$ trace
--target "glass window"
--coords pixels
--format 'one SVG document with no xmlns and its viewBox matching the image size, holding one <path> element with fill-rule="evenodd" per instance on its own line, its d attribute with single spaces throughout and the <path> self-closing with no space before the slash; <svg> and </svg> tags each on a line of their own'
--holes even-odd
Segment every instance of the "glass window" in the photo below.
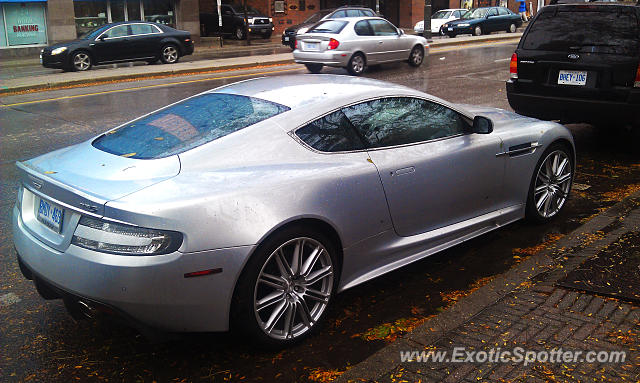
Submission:
<svg viewBox="0 0 640 383">
<path fill-rule="evenodd" d="M 373 31 L 374 35 L 379 36 L 393 36 L 398 34 L 397 29 L 393 25 L 388 22 L 384 20 L 378 19 L 370 20 L 369 19 L 369 23 Z"/>
<path fill-rule="evenodd" d="M 326 20 L 328 21 L 323 21 L 311 28 L 308 33 L 314 32 L 315 33 L 328 33 L 337 34 L 341 32 L 343 28 L 348 24 L 344 21 Z"/>
<path fill-rule="evenodd" d="M 92 144 L 96 148 L 113 154 L 142 159 L 159 158 L 177 154 L 215 140 L 289 110 L 286 106 L 255 98 L 229 94 L 212 93 L 194 97 L 159 111 L 98 137 Z"/>
<path fill-rule="evenodd" d="M 295 133 L 301 140 L 314 149 L 325 152 L 335 152 L 365 149 L 364 144 L 347 118 L 342 111 L 338 111 L 315 121 L 295 131 Z"/>
<path fill-rule="evenodd" d="M 103 36 L 106 38 L 114 38 L 126 36 L 130 34 L 129 31 L 129 26 L 127 25 L 120 25 L 122 26 L 117 26 L 112 28 L 106 32 Z"/>
<path fill-rule="evenodd" d="M 369 26 L 369 24 L 367 20 L 363 20 L 356 23 L 354 27 L 355 33 L 360 36 L 372 36 L 373 34 Z"/>
<path fill-rule="evenodd" d="M 370 10 L 361 10 L 362 16 L 369 17 L 371 17 L 375 16 L 374 12 Z"/>
<path fill-rule="evenodd" d="M 580 47 L 580 52 L 617 54 L 622 55 L 637 56 L 639 52 L 639 43 L 640 29 L 638 25 L 638 20 L 633 7 L 612 7 L 584 6 L 587 8 L 561 9 L 550 11 L 541 11 L 527 34 L 523 38 L 522 49 L 557 51 L 567 52 L 570 47 Z"/>
<path fill-rule="evenodd" d="M 360 17 L 361 15 L 359 11 L 360 10 L 356 10 L 352 9 L 346 11 L 347 17 Z"/>
<path fill-rule="evenodd" d="M 472 9 L 465 13 L 462 18 L 465 19 L 469 19 L 482 18 L 486 17 L 488 10 L 487 8 L 475 8 L 477 9 Z"/>
<path fill-rule="evenodd" d="M 45 8 L 43 3 L 2 3 L 4 18 L 6 25 L 6 35 L 9 46 L 13 46 L 37 44 L 46 44 L 47 40 L 45 16 Z"/>
<path fill-rule="evenodd" d="M 509 15 L 509 13 L 507 9 L 505 8 L 498 8 L 498 14 L 501 15 Z"/>
<path fill-rule="evenodd" d="M 457 18 L 456 19 L 461 17 L 462 15 L 462 11 L 455 11 L 453 17 Z"/>
<path fill-rule="evenodd" d="M 127 20 L 130 21 L 134 21 L 141 20 L 140 9 L 140 2 L 136 0 L 128 0 L 126 1 L 127 7 Z"/>
<path fill-rule="evenodd" d="M 488 14 L 491 16 L 498 16 L 498 12 L 496 8 L 491 8 Z"/>
<path fill-rule="evenodd" d="M 6 34 L 4 27 L 4 17 L 3 8 L 1 4 L 0 5 L 0 47 L 5 46 L 7 45 Z"/>
<path fill-rule="evenodd" d="M 370 147 L 382 147 L 400 145 L 421 142 L 461 134 L 469 130 L 469 124 L 459 113 L 439 104 L 420 99 L 402 97 L 404 98 L 387 98 L 375 100 L 342 109 L 345 114 L 364 139 L 366 144 Z"/>
<path fill-rule="evenodd" d="M 451 11 L 437 11 L 432 17 L 432 19 L 447 19 L 451 15 Z"/>
<path fill-rule="evenodd" d="M 342 10 L 334 13 L 331 17 L 332 18 L 342 18 L 347 17 L 346 11 Z"/>
<path fill-rule="evenodd" d="M 131 34 L 134 35 L 158 33 L 157 29 L 153 26 L 148 24 L 132 24 L 130 25 L 131 29 Z"/>
<path fill-rule="evenodd" d="M 172 0 L 143 0 L 144 14 L 144 21 L 153 22 L 166 25 L 173 27 L 175 26 L 174 9 Z"/>
<path fill-rule="evenodd" d="M 103 25 L 107 23 L 107 16 L 106 1 L 73 1 L 77 36 L 83 36 L 95 28 Z"/>
</svg>

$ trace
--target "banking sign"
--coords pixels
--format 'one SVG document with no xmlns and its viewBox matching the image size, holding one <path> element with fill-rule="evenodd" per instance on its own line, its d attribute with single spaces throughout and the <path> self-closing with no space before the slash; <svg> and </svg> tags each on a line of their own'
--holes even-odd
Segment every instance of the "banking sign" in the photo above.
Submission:
<svg viewBox="0 0 640 383">
<path fill-rule="evenodd" d="M 6 28 L 5 32 L 9 47 L 13 46 L 39 44 L 47 44 L 45 8 L 44 3 L 40 2 L 24 2 L 20 3 L 12 2 L 10 3 L 2 3 L 3 10 Z"/>
</svg>

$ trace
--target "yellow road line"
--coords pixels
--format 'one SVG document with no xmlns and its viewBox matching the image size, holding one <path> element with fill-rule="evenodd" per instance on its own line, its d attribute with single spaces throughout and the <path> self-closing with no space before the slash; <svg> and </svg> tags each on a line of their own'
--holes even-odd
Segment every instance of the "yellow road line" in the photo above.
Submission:
<svg viewBox="0 0 640 383">
<path fill-rule="evenodd" d="M 261 72 L 249 73 L 216 77 L 211 77 L 200 79 L 158 84 L 127 88 L 90 93 L 66 96 L 54 98 L 21 102 L 8 104 L 0 104 L 0 107 L 8 107 L 24 105 L 38 103 L 56 101 L 99 95 L 144 89 L 177 85 L 217 80 L 253 76 L 256 76 L 277 73 L 281 73 L 301 70 L 303 68 L 296 68 L 294 69 L 287 69 Z"/>
<path fill-rule="evenodd" d="M 303 69 L 301 68 L 296 68 L 292 69 L 287 69 L 232 75 L 216 77 L 210 77 L 198 79 L 150 85 L 97 92 L 59 97 L 47 99 L 27 101 L 8 104 L 0 104 L 0 107 L 8 107 L 48 102 L 64 100 L 99 95 L 122 92 L 145 89 L 178 85 L 208 81 L 263 75 L 296 71 Z M 511 44 L 516 41 L 498 41 L 476 44 L 470 43 L 467 45 L 438 48 L 434 48 L 429 51 L 432 53 L 439 53 L 462 49 Z M 252 68 L 245 68 L 242 70 L 249 70 Z"/>
</svg>

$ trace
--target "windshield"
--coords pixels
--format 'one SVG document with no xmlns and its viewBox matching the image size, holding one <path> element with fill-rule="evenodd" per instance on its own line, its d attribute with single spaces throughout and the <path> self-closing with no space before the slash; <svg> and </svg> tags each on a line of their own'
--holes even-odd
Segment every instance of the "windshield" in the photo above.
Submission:
<svg viewBox="0 0 640 383">
<path fill-rule="evenodd" d="M 319 23 L 310 29 L 307 33 L 329 33 L 336 34 L 340 33 L 347 23 L 346 21 L 331 20 L 327 20 Z"/>
<path fill-rule="evenodd" d="M 92 145 L 96 148 L 116 155 L 140 159 L 150 159 L 166 157 L 186 151 L 230 134 L 289 110 L 288 107 L 261 99 L 231 94 L 212 93 L 196 96 L 159 111 L 104 134 L 93 141 Z"/>
<path fill-rule="evenodd" d="M 310 23 L 315 23 L 319 21 L 324 17 L 330 13 L 330 11 L 321 11 L 312 15 L 303 22 L 303 24 Z"/>
<path fill-rule="evenodd" d="M 539 15 L 524 39 L 522 45 L 523 49 L 556 51 L 572 51 L 590 53 L 602 53 L 637 56 L 639 52 L 638 38 L 640 31 L 636 14 L 631 10 L 624 10 L 619 8 L 609 9 L 602 7 L 593 8 L 569 9 L 561 9 L 556 12 L 545 12 Z"/>
<path fill-rule="evenodd" d="M 84 40 L 94 39 L 103 31 L 109 27 L 110 26 L 103 26 L 105 25 L 94 28 L 81 36 L 80 39 L 86 39 Z"/>
<path fill-rule="evenodd" d="M 487 15 L 489 8 L 476 8 L 470 10 L 462 16 L 462 19 L 470 19 L 483 18 Z"/>
<path fill-rule="evenodd" d="M 432 19 L 446 19 L 450 16 L 452 12 L 450 11 L 437 11 L 432 17 Z"/>
</svg>

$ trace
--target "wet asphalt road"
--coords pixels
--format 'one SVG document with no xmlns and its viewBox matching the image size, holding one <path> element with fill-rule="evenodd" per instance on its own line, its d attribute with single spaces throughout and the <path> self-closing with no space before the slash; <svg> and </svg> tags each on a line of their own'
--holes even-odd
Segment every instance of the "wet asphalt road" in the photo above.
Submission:
<svg viewBox="0 0 640 383">
<path fill-rule="evenodd" d="M 561 216 L 550 225 L 540 226 L 519 222 L 347 291 L 335 299 L 322 332 L 296 347 L 282 351 L 257 350 L 254 345 L 231 334 L 193 334 L 182 339 L 163 343 L 148 342 L 131 329 L 106 319 L 77 323 L 66 313 L 61 301 L 45 301 L 38 296 L 32 284 L 20 275 L 10 237 L 10 214 L 15 198 L 16 184 L 14 163 L 87 139 L 122 122 L 201 91 L 259 74 L 306 73 L 300 66 L 291 65 L 248 71 L 142 81 L 37 93 L 0 98 L 0 381 L 226 381 L 263 381 L 267 382 L 318 381 L 359 362 L 426 317 L 434 314 L 482 281 L 506 270 L 528 254 L 552 243 L 548 240 L 573 229 L 601 208 L 611 205 L 631 188 L 640 186 L 640 162 L 637 136 L 625 130 L 604 130 L 585 125 L 570 125 L 576 138 L 579 164 L 576 182 L 591 187 L 574 193 Z M 487 44 L 476 48 L 444 49 L 433 52 L 425 66 L 416 70 L 403 63 L 371 68 L 365 76 L 407 85 L 454 102 L 485 105 L 509 109 L 504 89 L 513 44 Z M 346 73 L 337 69 L 325 69 L 325 73 Z"/>
</svg>

